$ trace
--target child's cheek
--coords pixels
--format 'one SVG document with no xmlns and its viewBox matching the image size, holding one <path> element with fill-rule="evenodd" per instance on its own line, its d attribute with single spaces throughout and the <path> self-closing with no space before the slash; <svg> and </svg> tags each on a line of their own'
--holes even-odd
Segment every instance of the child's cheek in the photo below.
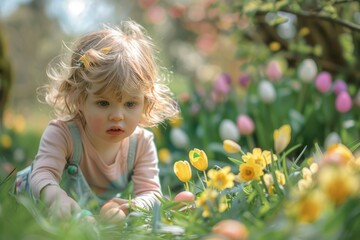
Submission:
<svg viewBox="0 0 360 240">
<path fill-rule="evenodd" d="M 99 117 L 94 117 L 88 121 L 90 122 L 88 123 L 91 128 L 93 132 L 98 133 L 99 133 L 104 131 L 104 127 L 106 127 L 104 123 L 105 123 L 104 119 Z"/>
</svg>

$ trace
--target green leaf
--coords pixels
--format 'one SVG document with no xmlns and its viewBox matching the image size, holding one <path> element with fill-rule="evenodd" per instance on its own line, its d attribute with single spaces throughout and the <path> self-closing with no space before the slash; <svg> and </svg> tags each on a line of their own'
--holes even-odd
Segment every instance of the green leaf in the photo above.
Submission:
<svg viewBox="0 0 360 240">
<path fill-rule="evenodd" d="M 270 11 L 275 11 L 275 4 L 273 3 L 263 3 L 265 4 L 261 4 L 259 8 L 261 11 L 272 12 Z"/>
<path fill-rule="evenodd" d="M 285 0 L 279 0 L 281 1 L 277 1 L 275 4 L 275 6 L 276 10 L 280 10 L 281 9 L 289 4 L 289 1 Z"/>
<path fill-rule="evenodd" d="M 243 6 L 243 11 L 245 15 L 254 15 L 259 9 L 259 5 L 260 5 L 258 1 L 252 1 Z"/>
<path fill-rule="evenodd" d="M 243 163 L 243 161 L 239 160 L 234 158 L 228 157 L 229 160 L 234 163 L 238 165 L 239 165 Z"/>
<path fill-rule="evenodd" d="M 284 23 L 288 21 L 288 18 L 283 17 L 279 16 L 276 17 L 276 18 L 272 20 L 269 24 L 272 26 L 274 26 Z"/>
<path fill-rule="evenodd" d="M 329 4 L 327 5 L 323 8 L 323 11 L 328 14 L 333 18 L 336 18 L 337 16 L 337 12 L 334 6 Z"/>
</svg>

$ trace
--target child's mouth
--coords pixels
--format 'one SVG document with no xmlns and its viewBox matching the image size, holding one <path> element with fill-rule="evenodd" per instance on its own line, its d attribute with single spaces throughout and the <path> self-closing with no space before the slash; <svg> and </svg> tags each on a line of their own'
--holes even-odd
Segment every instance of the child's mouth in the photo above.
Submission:
<svg viewBox="0 0 360 240">
<path fill-rule="evenodd" d="M 121 128 L 117 127 L 113 127 L 113 128 L 108 129 L 106 132 L 112 135 L 116 135 L 121 133 L 124 132 Z"/>
</svg>

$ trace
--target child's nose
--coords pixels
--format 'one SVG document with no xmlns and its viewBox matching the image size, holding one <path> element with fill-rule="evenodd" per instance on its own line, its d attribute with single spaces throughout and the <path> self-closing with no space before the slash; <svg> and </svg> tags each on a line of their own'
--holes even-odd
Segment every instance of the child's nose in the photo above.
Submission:
<svg viewBox="0 0 360 240">
<path fill-rule="evenodd" d="M 111 121 L 119 121 L 123 120 L 124 116 L 122 110 L 120 109 L 114 109 L 114 111 L 112 111 L 109 117 Z"/>
</svg>

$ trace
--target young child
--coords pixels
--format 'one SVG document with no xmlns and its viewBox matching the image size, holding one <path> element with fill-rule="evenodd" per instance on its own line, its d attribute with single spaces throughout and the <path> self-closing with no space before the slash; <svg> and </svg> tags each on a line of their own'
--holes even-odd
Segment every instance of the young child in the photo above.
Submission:
<svg viewBox="0 0 360 240">
<path fill-rule="evenodd" d="M 117 213 L 127 214 L 131 207 L 151 208 L 162 194 L 159 179 L 158 159 L 152 133 L 145 127 L 153 127 L 178 113 L 178 107 L 168 87 L 161 81 L 154 56 L 154 47 L 152 41 L 144 32 L 143 27 L 132 21 L 124 21 L 119 28 L 106 27 L 101 30 L 84 35 L 77 41 L 72 50 L 69 65 L 63 60 L 57 66 L 48 69 L 47 73 L 51 83 L 45 86 L 45 98 L 47 103 L 53 107 L 58 118 L 51 121 L 43 133 L 30 178 L 30 188 L 34 197 L 45 203 L 52 215 L 63 218 L 68 218 L 82 209 L 92 206 L 101 206 L 108 201 L 110 201 L 102 211 L 106 213 L 111 208 L 116 208 Z M 133 199 L 122 199 L 120 193 L 127 187 L 130 176 L 133 182 Z M 71 181 L 75 182 L 75 187 L 69 189 L 59 183 L 68 174 Z M 75 127 L 81 139 L 80 151 L 73 139 L 72 132 Z M 81 155 L 78 166 L 70 161 L 76 155 Z M 133 155 L 133 163 L 128 164 L 129 154 Z M 135 149 L 134 155 L 129 149 Z"/>
</svg>

